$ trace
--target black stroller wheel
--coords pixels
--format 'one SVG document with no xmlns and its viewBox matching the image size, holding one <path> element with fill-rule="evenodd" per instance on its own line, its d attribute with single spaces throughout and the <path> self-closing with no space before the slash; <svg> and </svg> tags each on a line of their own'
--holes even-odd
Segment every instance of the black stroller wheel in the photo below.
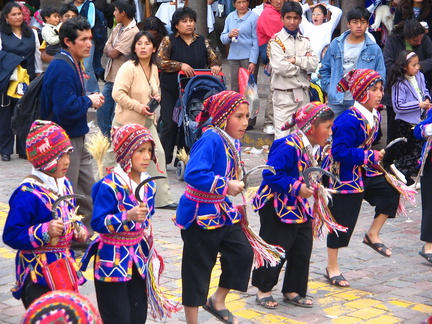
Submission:
<svg viewBox="0 0 432 324">
<path fill-rule="evenodd" d="M 179 160 L 177 164 L 176 175 L 178 180 L 183 181 L 184 179 L 185 166 L 185 162 L 180 160 Z"/>
</svg>

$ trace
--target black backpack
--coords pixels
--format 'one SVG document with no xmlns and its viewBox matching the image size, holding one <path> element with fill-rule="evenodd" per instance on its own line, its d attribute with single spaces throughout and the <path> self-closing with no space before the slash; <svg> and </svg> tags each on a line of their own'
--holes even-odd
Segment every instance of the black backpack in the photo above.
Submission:
<svg viewBox="0 0 432 324">
<path fill-rule="evenodd" d="M 82 8 L 81 9 L 79 14 L 85 18 L 88 19 L 88 14 L 90 3 L 93 3 L 95 7 L 95 23 L 92 29 L 92 34 L 95 41 L 101 43 L 101 42 L 105 43 L 107 39 L 107 27 L 108 23 L 103 12 L 97 8 L 93 1 L 89 0 L 84 3 Z"/>
<path fill-rule="evenodd" d="M 42 87 L 44 74 L 42 74 L 31 81 L 24 95 L 20 98 L 15 106 L 12 118 L 11 119 L 11 126 L 13 133 L 21 138 L 26 138 L 28 134 L 33 121 L 40 118 L 40 98 Z M 66 56 L 62 54 L 57 54 L 52 61 L 57 60 L 62 60 L 68 63 L 71 67 L 75 68 L 71 60 Z"/>
</svg>

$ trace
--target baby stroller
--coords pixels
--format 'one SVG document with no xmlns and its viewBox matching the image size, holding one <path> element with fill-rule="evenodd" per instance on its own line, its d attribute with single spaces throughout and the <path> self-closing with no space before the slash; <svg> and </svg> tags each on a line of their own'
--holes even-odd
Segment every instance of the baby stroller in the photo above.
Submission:
<svg viewBox="0 0 432 324">
<path fill-rule="evenodd" d="M 202 109 L 203 101 L 210 96 L 220 92 L 226 90 L 225 81 L 225 77 L 222 72 L 217 76 L 212 75 L 210 70 L 195 70 L 195 76 L 191 78 L 186 77 L 184 73 L 180 72 L 178 76 L 179 91 L 180 111 L 178 117 L 178 126 L 184 133 L 184 148 L 177 156 L 178 160 L 176 173 L 178 180 L 183 180 L 184 176 L 185 168 L 188 158 L 187 154 L 190 150 L 193 144 L 198 140 L 202 133 L 202 129 L 197 129 L 198 124 L 195 119 Z"/>
</svg>

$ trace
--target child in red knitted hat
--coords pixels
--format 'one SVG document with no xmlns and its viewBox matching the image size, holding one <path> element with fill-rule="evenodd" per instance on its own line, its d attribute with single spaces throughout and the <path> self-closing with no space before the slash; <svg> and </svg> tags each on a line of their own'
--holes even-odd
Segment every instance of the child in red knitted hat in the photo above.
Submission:
<svg viewBox="0 0 432 324">
<path fill-rule="evenodd" d="M 340 272 L 338 260 L 338 248 L 347 247 L 356 224 L 361 207 L 363 199 L 375 207 L 375 214 L 371 226 L 364 235 L 363 242 L 377 252 L 386 257 L 391 257 L 391 252 L 382 242 L 379 234 L 387 218 L 394 218 L 398 208 L 400 194 L 386 179 L 382 171 L 378 166 L 384 155 L 384 150 L 379 151 L 372 149 L 372 144 L 376 138 L 381 117 L 376 109 L 380 104 L 383 94 L 383 80 L 380 74 L 370 69 L 354 69 L 345 75 L 338 84 L 338 92 L 350 91 L 355 101 L 353 106 L 343 112 L 335 120 L 333 130 L 333 138 L 331 154 L 324 163 L 329 166 L 330 170 L 340 179 L 341 183 L 329 183 L 336 193 L 332 195 L 332 202 L 330 209 L 336 222 L 348 228 L 347 233 L 328 233 L 327 240 L 328 262 L 325 277 L 333 286 L 346 287 L 351 285 Z"/>
<path fill-rule="evenodd" d="M 175 220 L 176 225 L 181 229 L 181 235 L 184 242 L 182 264 L 182 302 L 185 309 L 187 324 L 198 324 L 198 307 L 202 306 L 216 317 L 227 323 L 235 323 L 236 321 L 232 313 L 226 308 L 225 301 L 230 289 L 246 292 L 253 258 L 253 251 L 240 225 L 240 221 L 243 216 L 233 205 L 228 197 L 240 194 L 244 189 L 244 185 L 241 181 L 241 170 L 239 153 L 240 145 L 239 140 L 244 136 L 248 123 L 249 114 L 248 103 L 243 95 L 233 91 L 223 91 L 208 98 L 203 105 L 203 110 L 196 119 L 201 125 L 211 118 L 211 124 L 200 139 L 192 147 L 184 178 L 187 183 L 186 191 L 180 200 Z M 222 272 L 218 287 L 214 294 L 208 298 L 211 273 L 220 251 Z"/>
<path fill-rule="evenodd" d="M 313 306 L 313 300 L 307 296 L 309 265 L 313 242 L 312 229 L 312 211 L 307 200 L 313 193 L 313 189 L 307 187 L 302 173 L 309 167 L 317 167 L 320 154 L 320 147 L 324 146 L 332 132 L 334 114 L 328 106 L 319 102 L 312 102 L 300 108 L 283 127 L 287 130 L 297 125 L 296 130 L 289 135 L 274 141 L 270 150 L 267 164 L 275 168 L 276 175 L 267 170 L 263 171 L 263 181 L 253 200 L 254 210 L 259 212 L 261 225 L 259 234 L 267 243 L 280 246 L 285 249 L 285 257 L 276 267 L 261 267 L 253 271 L 252 284 L 259 289 L 256 295 L 256 303 L 264 308 L 273 309 L 279 305 L 272 295 L 272 290 L 277 283 L 279 275 L 286 260 L 286 269 L 282 287 L 283 302 L 297 306 L 309 308 Z"/>
<path fill-rule="evenodd" d="M 64 200 L 56 206 L 55 201 L 64 195 L 73 194 L 72 183 L 65 177 L 69 164 L 69 154 L 73 148 L 66 132 L 58 125 L 49 121 L 36 120 L 32 125 L 26 141 L 26 148 L 28 159 L 33 164 L 32 175 L 25 178 L 12 195 L 9 202 L 10 208 L 3 234 L 3 241 L 14 249 L 18 249 L 16 261 L 16 286 L 12 291 L 15 298 L 21 299 L 26 309 L 33 301 L 51 289 L 44 277 L 42 268 L 60 259 L 66 259 L 72 266 L 70 267 L 73 272 L 76 268 L 73 250 L 69 249 L 72 239 L 84 243 L 88 237 L 88 231 L 75 215 L 76 208 L 74 199 Z M 74 278 L 80 285 L 86 281 L 79 271 Z"/>
<path fill-rule="evenodd" d="M 107 175 L 93 186 L 92 195 L 94 206 L 91 224 L 94 231 L 98 232 L 99 236 L 88 249 L 83 257 L 81 269 L 85 270 L 90 260 L 94 255 L 94 281 L 99 310 L 104 323 L 145 323 L 147 318 L 147 309 L 151 309 L 151 315 L 160 319 L 170 315 L 171 311 L 177 311 L 177 307 L 165 298 L 158 287 L 158 283 L 154 279 L 152 261 L 157 254 L 152 245 L 153 240 L 150 220 L 154 213 L 154 198 L 156 190 L 155 182 L 150 180 L 141 187 L 138 198 L 136 192 L 138 185 L 149 177 L 146 171 L 152 159 L 157 165 L 155 143 L 148 129 L 138 124 L 126 124 L 114 130 L 112 142 L 118 165 Z"/>
</svg>

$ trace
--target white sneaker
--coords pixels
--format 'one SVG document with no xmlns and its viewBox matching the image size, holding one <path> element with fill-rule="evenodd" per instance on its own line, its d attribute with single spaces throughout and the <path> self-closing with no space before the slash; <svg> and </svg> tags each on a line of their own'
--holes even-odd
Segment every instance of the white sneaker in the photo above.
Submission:
<svg viewBox="0 0 432 324">
<path fill-rule="evenodd" d="M 402 172 L 397 169 L 394 163 L 393 164 L 389 166 L 391 170 L 398 180 L 402 181 L 405 185 L 407 182 L 405 176 Z"/>
<path fill-rule="evenodd" d="M 263 128 L 263 132 L 267 134 L 272 135 L 275 133 L 274 128 L 274 126 L 272 125 L 267 125 Z"/>
</svg>

